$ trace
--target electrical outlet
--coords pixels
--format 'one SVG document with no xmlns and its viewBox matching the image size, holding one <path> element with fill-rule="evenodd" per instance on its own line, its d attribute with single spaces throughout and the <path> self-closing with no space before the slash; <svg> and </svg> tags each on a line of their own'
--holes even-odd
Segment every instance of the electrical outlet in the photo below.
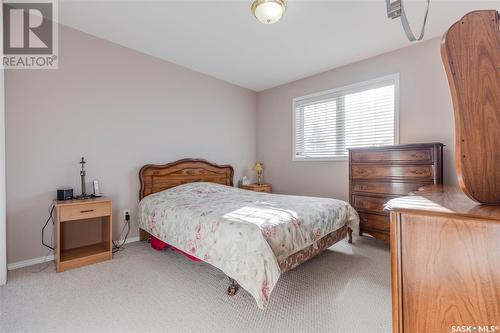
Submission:
<svg viewBox="0 0 500 333">
<path fill-rule="evenodd" d="M 130 218 L 130 210 L 124 210 L 123 213 L 123 220 L 127 220 L 127 214 Z"/>
</svg>

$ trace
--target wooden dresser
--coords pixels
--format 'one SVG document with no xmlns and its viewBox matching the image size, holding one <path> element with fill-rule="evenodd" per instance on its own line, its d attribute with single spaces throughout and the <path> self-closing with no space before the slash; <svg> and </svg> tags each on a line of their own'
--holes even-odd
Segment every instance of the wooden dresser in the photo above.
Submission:
<svg viewBox="0 0 500 333">
<path fill-rule="evenodd" d="M 442 165 L 443 143 L 426 143 L 424 144 L 416 144 L 355 148 L 349 149 L 349 155 L 350 175 L 349 179 L 350 187 L 350 203 L 360 215 L 360 234 L 365 233 L 389 242 L 390 228 L 389 213 L 384 210 L 384 206 L 389 200 L 416 190 L 425 185 L 442 183 Z"/>
<path fill-rule="evenodd" d="M 438 185 L 425 187 L 411 196 L 398 198 L 390 201 L 386 207 L 391 210 L 391 250 L 393 317 L 393 331 L 399 333 L 470 332 L 499 332 L 500 328 L 500 206 L 481 205 L 468 198 L 458 187 Z"/>
</svg>

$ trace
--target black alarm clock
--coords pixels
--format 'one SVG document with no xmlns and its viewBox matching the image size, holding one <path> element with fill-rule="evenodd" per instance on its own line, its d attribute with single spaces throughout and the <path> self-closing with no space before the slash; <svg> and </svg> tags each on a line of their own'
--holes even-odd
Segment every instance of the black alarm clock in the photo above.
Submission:
<svg viewBox="0 0 500 333">
<path fill-rule="evenodd" d="M 71 188 L 65 188 L 61 189 L 57 189 L 57 199 L 58 201 L 71 200 L 73 199 L 73 189 Z"/>
</svg>

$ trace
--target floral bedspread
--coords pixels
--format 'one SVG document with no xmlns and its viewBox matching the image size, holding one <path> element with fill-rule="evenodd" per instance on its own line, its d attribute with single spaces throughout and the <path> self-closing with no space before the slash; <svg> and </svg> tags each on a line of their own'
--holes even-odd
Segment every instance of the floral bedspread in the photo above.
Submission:
<svg viewBox="0 0 500 333">
<path fill-rule="evenodd" d="M 197 182 L 181 185 L 146 197 L 139 203 L 138 226 L 159 239 L 213 265 L 235 280 L 254 297 L 259 307 L 264 308 L 269 301 L 269 297 L 281 274 L 278 262 L 292 254 L 314 243 L 321 238 L 347 224 L 356 232 L 359 227 L 359 219 L 354 209 L 346 202 L 332 199 L 260 193 L 212 183 Z"/>
</svg>

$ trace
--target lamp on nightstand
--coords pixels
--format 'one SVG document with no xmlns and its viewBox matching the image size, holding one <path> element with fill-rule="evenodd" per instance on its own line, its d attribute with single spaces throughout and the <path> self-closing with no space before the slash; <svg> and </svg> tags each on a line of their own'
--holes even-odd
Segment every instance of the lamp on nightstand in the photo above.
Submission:
<svg viewBox="0 0 500 333">
<path fill-rule="evenodd" d="M 254 167 L 254 171 L 256 171 L 258 180 L 257 181 L 258 184 L 261 185 L 262 185 L 263 181 L 263 173 L 264 167 L 263 169 L 263 164 L 259 162 L 260 163 L 256 163 L 256 165 Z"/>
</svg>

